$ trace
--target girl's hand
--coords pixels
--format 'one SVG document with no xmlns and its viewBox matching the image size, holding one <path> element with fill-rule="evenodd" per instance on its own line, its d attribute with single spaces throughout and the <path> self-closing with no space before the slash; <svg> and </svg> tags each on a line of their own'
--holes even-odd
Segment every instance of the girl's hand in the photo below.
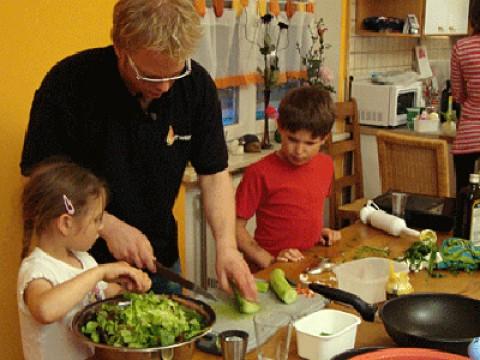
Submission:
<svg viewBox="0 0 480 360">
<path fill-rule="evenodd" d="M 151 281 L 148 275 L 144 272 L 138 269 L 131 266 L 126 262 L 120 260 L 120 262 L 104 264 L 99 266 L 103 272 L 103 280 L 110 282 L 114 282 L 118 283 L 128 291 L 145 292 L 149 290 L 151 286 Z"/>
<path fill-rule="evenodd" d="M 328 228 L 322 228 L 321 238 L 319 242 L 320 243 L 325 246 L 331 246 L 336 242 L 340 240 L 341 240 L 341 232 L 339 231 Z"/>
<path fill-rule="evenodd" d="M 287 262 L 291 261 L 292 262 L 296 262 L 301 260 L 304 259 L 304 255 L 297 249 L 291 248 L 287 249 L 285 249 L 281 251 L 280 252 L 276 257 L 276 261 L 281 262 Z"/>
</svg>

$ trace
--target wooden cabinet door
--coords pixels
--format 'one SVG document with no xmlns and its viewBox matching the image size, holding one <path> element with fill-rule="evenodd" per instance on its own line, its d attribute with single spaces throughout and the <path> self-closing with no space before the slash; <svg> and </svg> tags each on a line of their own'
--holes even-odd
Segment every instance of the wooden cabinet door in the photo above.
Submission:
<svg viewBox="0 0 480 360">
<path fill-rule="evenodd" d="M 448 11 L 449 5 L 447 5 L 449 0 L 426 0 L 425 12 L 425 16 L 424 35 L 446 35 L 448 32 L 448 21 L 449 16 Z"/>
<path fill-rule="evenodd" d="M 468 22 L 469 4 L 469 0 L 448 0 L 448 10 L 449 8 L 448 17 L 448 34 L 468 34 Z"/>
<path fill-rule="evenodd" d="M 469 0 L 426 0 L 425 11 L 425 16 L 424 35 L 446 35 L 467 34 L 468 30 L 468 16 Z"/>
</svg>

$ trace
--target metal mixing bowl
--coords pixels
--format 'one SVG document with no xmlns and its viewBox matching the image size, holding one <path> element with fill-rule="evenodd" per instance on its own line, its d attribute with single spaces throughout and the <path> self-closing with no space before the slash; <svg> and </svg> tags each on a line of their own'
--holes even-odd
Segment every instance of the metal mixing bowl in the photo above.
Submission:
<svg viewBox="0 0 480 360">
<path fill-rule="evenodd" d="M 169 298 L 187 307 L 196 311 L 205 318 L 205 329 L 198 335 L 186 341 L 163 347 L 144 348 L 136 349 L 124 347 L 116 347 L 104 344 L 95 343 L 81 332 L 81 327 L 95 316 L 102 304 L 106 303 L 113 304 L 126 303 L 127 301 L 121 296 L 119 296 L 90 304 L 75 315 L 72 325 L 74 333 L 85 343 L 95 348 L 95 355 L 92 359 L 101 360 L 112 360 L 116 359 L 129 360 L 171 360 L 188 359 L 192 358 L 195 340 L 210 332 L 212 327 L 216 320 L 216 316 L 212 308 L 207 304 L 203 302 L 184 295 L 168 295 Z"/>
</svg>

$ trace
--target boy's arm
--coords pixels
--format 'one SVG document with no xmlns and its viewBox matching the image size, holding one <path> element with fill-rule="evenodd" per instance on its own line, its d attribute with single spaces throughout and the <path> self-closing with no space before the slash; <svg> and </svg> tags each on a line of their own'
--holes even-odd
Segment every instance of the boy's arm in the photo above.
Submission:
<svg viewBox="0 0 480 360">
<path fill-rule="evenodd" d="M 130 266 L 124 262 L 116 262 L 118 263 L 107 264 L 92 268 L 65 282 L 54 286 L 47 279 L 38 279 L 30 282 L 24 293 L 24 300 L 32 315 L 37 321 L 43 324 L 47 324 L 55 322 L 62 318 L 83 299 L 88 292 L 92 290 L 99 281 L 103 280 L 108 281 L 112 281 L 120 279 L 122 283 L 125 281 L 129 290 L 135 289 L 141 292 L 147 291 L 151 284 L 147 274 Z"/>
<path fill-rule="evenodd" d="M 334 243 L 340 240 L 341 240 L 342 236 L 340 231 L 331 229 L 329 228 L 324 228 L 322 229 L 321 238 L 319 239 L 319 243 L 325 246 L 330 246 Z"/>
<path fill-rule="evenodd" d="M 240 251 L 244 254 L 248 261 L 253 263 L 262 269 L 266 268 L 274 262 L 275 258 L 267 251 L 260 246 L 258 244 L 249 233 L 246 228 L 248 220 L 237 217 L 236 226 L 236 234 L 238 246 Z"/>
</svg>

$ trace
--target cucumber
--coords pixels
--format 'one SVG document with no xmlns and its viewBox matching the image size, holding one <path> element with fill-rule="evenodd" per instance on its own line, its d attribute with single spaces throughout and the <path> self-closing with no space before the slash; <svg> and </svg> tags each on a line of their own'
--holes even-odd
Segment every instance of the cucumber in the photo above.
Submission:
<svg viewBox="0 0 480 360">
<path fill-rule="evenodd" d="M 239 290 L 234 286 L 233 285 L 233 289 L 235 297 L 238 307 L 240 313 L 248 314 L 252 314 L 258 312 L 261 308 L 259 304 L 257 303 L 246 300 L 241 294 Z"/>
<path fill-rule="evenodd" d="M 266 293 L 269 289 L 269 283 L 267 281 L 261 280 L 256 280 L 256 287 L 258 292 L 262 293 Z"/>
<path fill-rule="evenodd" d="M 290 304 L 296 301 L 297 297 L 297 293 L 295 289 L 293 289 L 287 281 L 285 276 L 285 272 L 281 269 L 277 268 L 270 273 L 270 284 L 273 290 L 280 300 L 287 304 Z"/>
</svg>

